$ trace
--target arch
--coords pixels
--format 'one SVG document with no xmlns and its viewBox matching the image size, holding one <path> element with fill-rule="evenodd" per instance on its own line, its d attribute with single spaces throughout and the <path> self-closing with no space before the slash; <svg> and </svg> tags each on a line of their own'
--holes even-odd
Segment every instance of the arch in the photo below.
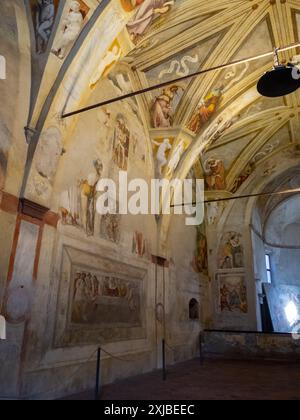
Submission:
<svg viewBox="0 0 300 420">
<path fill-rule="evenodd" d="M 98 6 L 96 11 L 82 31 L 74 44 L 70 53 L 62 65 L 54 83 L 43 105 L 33 131 L 34 133 L 30 140 L 24 174 L 22 187 L 21 191 L 21 195 L 25 195 L 26 188 L 31 166 L 40 136 L 51 108 L 61 85 L 61 84 L 75 59 L 81 48 L 83 43 L 97 21 L 103 11 L 109 3 L 109 0 L 103 0 Z M 53 33 L 51 37 L 55 37 Z"/>
<path fill-rule="evenodd" d="M 19 196 L 20 188 L 22 181 L 22 172 L 24 168 L 24 162 L 27 150 L 26 143 L 20 135 L 26 122 L 30 98 L 31 79 L 30 52 L 28 48 L 30 41 L 29 31 L 27 23 L 25 6 L 22 2 L 13 1 L 3 4 L 1 28 L 10 33 L 10 38 L 1 36 L 0 48 L 6 63 L 6 80 L 1 83 L 0 89 L 2 101 L 6 105 L 1 107 L 0 116 L 0 188 Z"/>
<path fill-rule="evenodd" d="M 264 239 L 266 243 L 271 244 L 275 247 L 290 248 L 300 249 L 299 235 L 300 207 L 300 194 L 296 194 L 281 201 L 273 208 L 264 224 Z M 282 238 L 279 240 L 274 238 Z"/>
</svg>

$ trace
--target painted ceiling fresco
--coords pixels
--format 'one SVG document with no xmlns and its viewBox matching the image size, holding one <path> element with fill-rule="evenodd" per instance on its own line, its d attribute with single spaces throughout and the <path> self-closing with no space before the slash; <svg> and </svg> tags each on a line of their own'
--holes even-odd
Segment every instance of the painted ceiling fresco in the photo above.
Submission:
<svg viewBox="0 0 300 420">
<path fill-rule="evenodd" d="M 275 1 L 221 0 L 210 2 L 199 0 L 128 0 L 95 1 L 70 2 L 62 8 L 55 2 L 53 12 L 56 24 L 47 31 L 57 30 L 51 46 L 47 65 L 52 69 L 60 70 L 63 62 L 70 67 L 62 84 L 64 90 L 68 90 L 67 101 L 58 104 L 55 112 L 70 111 L 90 104 L 96 92 L 98 101 L 109 99 L 114 91 L 116 96 L 188 75 L 200 70 L 271 51 L 274 47 L 295 43 L 300 40 L 300 0 Z M 155 173 L 161 176 L 185 178 L 194 165 L 197 173 L 205 177 L 207 190 L 227 194 L 240 192 L 244 183 L 251 178 L 256 169 L 266 165 L 276 171 L 276 160 L 286 149 L 292 153 L 298 142 L 300 93 L 295 93 L 283 98 L 269 99 L 260 97 L 256 90 L 256 84 L 260 76 L 272 67 L 272 57 L 249 63 L 244 63 L 228 69 L 216 71 L 174 83 L 131 99 L 130 106 L 149 136 Z M 280 54 L 280 60 L 284 63 L 292 60 L 295 64 L 300 63 L 300 48 Z M 39 95 L 47 95 L 46 81 L 41 84 Z M 39 96 L 34 110 L 38 116 L 42 103 Z M 114 89 L 103 89 L 103 80 L 107 80 Z M 104 19 L 113 23 L 103 31 Z M 111 113 L 109 106 L 101 111 L 107 116 Z M 102 6 L 106 14 L 103 18 L 99 11 Z M 78 53 L 78 61 L 71 56 Z M 46 40 L 40 49 L 46 48 Z M 79 42 L 77 52 L 73 50 Z M 37 10 L 33 4 L 33 13 Z"/>
</svg>

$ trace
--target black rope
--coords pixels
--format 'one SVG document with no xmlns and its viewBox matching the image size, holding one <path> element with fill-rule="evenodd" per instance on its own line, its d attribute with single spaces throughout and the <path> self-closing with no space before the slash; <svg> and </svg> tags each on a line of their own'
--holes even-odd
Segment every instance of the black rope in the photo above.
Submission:
<svg viewBox="0 0 300 420">
<path fill-rule="evenodd" d="M 300 192 L 300 188 L 295 188 L 297 189 L 283 190 L 285 191 L 269 192 L 253 194 L 248 194 L 239 196 L 235 196 L 224 198 L 206 200 L 202 202 L 195 202 L 184 204 L 186 203 L 180 204 L 171 204 L 171 208 L 186 206 L 194 206 L 198 204 L 204 203 L 205 204 L 229 201 L 240 199 L 251 198 L 255 197 L 268 196 L 282 195 L 295 194 L 299 194 Z"/>
<path fill-rule="evenodd" d="M 213 71 L 225 69 L 242 63 L 254 61 L 274 55 L 274 51 L 270 52 L 259 55 L 237 60 L 231 62 L 226 64 L 220 65 L 207 69 L 195 72 L 185 76 L 174 79 L 139 90 L 117 97 L 98 103 L 64 114 L 60 117 L 63 119 L 73 116 L 98 108 L 120 101 L 136 96 L 147 93 L 154 90 L 159 89 L 199 76 Z M 285 47 L 280 48 L 276 49 L 279 53 L 285 51 L 295 48 L 300 47 L 300 43 L 296 44 L 292 44 Z"/>
<path fill-rule="evenodd" d="M 39 396 L 46 395 L 52 393 L 56 393 L 63 390 L 69 385 L 72 380 L 81 370 L 86 364 L 90 362 L 98 350 L 98 346 L 97 349 L 92 352 L 92 353 L 86 361 L 80 364 L 80 365 L 75 371 L 68 379 L 68 380 L 64 385 L 63 387 L 56 388 L 56 387 L 51 389 L 28 395 L 23 395 L 18 398 L 19 397 L 5 396 L 1 396 L 0 394 L 0 400 L 26 400 L 38 398 Z M 100 347 L 102 352 L 103 352 L 112 358 L 116 360 L 124 362 L 131 363 L 135 362 L 137 359 L 141 359 L 143 356 L 136 357 L 133 361 L 133 359 L 126 359 L 116 356 L 115 356 L 101 347 Z M 62 382 L 64 381 L 59 381 Z"/>
</svg>

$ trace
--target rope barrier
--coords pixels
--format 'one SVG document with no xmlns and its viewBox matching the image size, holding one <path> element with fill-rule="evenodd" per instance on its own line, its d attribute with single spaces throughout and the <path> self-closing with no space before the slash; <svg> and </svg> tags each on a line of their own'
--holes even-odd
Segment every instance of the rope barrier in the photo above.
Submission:
<svg viewBox="0 0 300 420">
<path fill-rule="evenodd" d="M 166 340 L 166 345 L 171 351 L 175 353 L 176 351 L 174 348 L 169 345 L 167 341 Z"/>
<path fill-rule="evenodd" d="M 41 392 L 25 396 L 21 396 L 20 399 L 23 400 L 36 398 L 42 395 L 46 394 L 46 395 L 52 392 L 56 392 L 61 391 L 68 386 L 73 379 L 81 370 L 86 364 L 90 362 L 97 351 L 97 350 L 98 349 L 94 350 L 88 359 L 79 366 L 76 370 L 71 376 L 65 384 L 64 387 L 57 388 L 53 388 L 47 391 L 41 391 Z"/>
<path fill-rule="evenodd" d="M 136 360 L 130 359 L 126 359 L 116 356 L 115 356 L 102 348 L 101 349 L 102 351 L 114 359 L 117 360 L 125 362 L 134 362 L 138 359 L 143 357 L 144 356 L 140 356 L 135 359 Z"/>
<path fill-rule="evenodd" d="M 84 362 L 80 364 L 80 365 L 73 374 L 72 374 L 68 380 L 64 385 L 64 387 L 57 388 L 53 388 L 49 390 L 36 393 L 28 395 L 23 395 L 18 398 L 17 397 L 5 396 L 1 396 L 0 394 L 0 400 L 25 400 L 38 398 L 39 396 L 46 395 L 53 392 L 63 391 L 70 383 L 76 375 L 80 372 L 82 368 L 86 366 L 86 364 L 90 362 L 95 354 L 96 354 L 99 348 L 101 348 L 101 351 L 109 356 L 114 359 L 123 362 L 132 363 L 136 361 L 138 359 L 140 359 L 144 356 L 139 356 L 134 359 L 125 359 L 114 355 L 106 350 L 100 346 L 92 352 L 88 359 Z M 63 383 L 63 380 L 59 381 Z M 103 359 L 101 358 L 101 360 L 105 360 Z"/>
<path fill-rule="evenodd" d="M 63 387 L 54 387 L 48 390 L 43 391 L 33 394 L 23 395 L 19 397 L 5 396 L 0 396 L 0 400 L 26 400 L 35 399 L 43 395 L 46 395 L 52 393 L 56 393 L 63 390 L 69 386 L 73 378 L 77 376 L 83 367 L 91 361 L 96 353 L 97 353 L 99 349 L 104 353 L 113 359 L 123 362 L 128 363 L 134 363 L 138 359 L 140 359 L 145 356 L 140 355 L 133 359 L 126 359 L 122 357 L 116 356 L 106 350 L 102 346 L 98 346 L 90 355 L 86 361 L 80 364 L 78 368 L 72 373 L 68 380 Z M 165 340 L 165 345 L 174 353 L 177 351 Z M 60 382 L 63 382 L 63 379 L 58 378 Z M 104 360 L 102 357 L 100 360 Z"/>
</svg>

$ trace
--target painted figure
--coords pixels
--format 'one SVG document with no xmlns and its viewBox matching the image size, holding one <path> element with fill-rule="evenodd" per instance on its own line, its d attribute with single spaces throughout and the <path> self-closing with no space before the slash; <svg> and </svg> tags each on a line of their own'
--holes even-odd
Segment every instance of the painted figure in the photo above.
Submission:
<svg viewBox="0 0 300 420">
<path fill-rule="evenodd" d="M 197 241 L 196 254 L 194 260 L 193 267 L 195 271 L 194 272 L 207 274 L 208 272 L 208 257 L 207 240 L 206 236 L 202 233 L 202 226 L 199 226 L 197 230 Z"/>
<path fill-rule="evenodd" d="M 38 8 L 36 16 L 36 25 L 37 47 L 37 53 L 42 54 L 46 50 L 49 39 L 51 34 L 55 16 L 55 7 L 52 0 L 38 0 Z"/>
<path fill-rule="evenodd" d="M 206 206 L 206 211 L 208 223 L 209 225 L 213 225 L 216 224 L 216 223 L 221 215 L 221 214 L 224 209 L 224 202 L 219 202 L 221 203 L 215 202 L 217 203 L 213 202 L 211 203 L 207 203 Z"/>
<path fill-rule="evenodd" d="M 127 127 L 125 119 L 120 113 L 117 118 L 117 125 L 114 133 L 113 146 L 113 160 L 121 170 L 127 171 L 129 153 L 130 139 L 130 133 Z"/>
<path fill-rule="evenodd" d="M 62 222 L 63 225 L 67 225 L 80 226 L 80 182 L 79 184 L 71 186 L 68 190 L 64 191 L 61 195 L 60 207 L 59 211 L 61 216 Z"/>
<path fill-rule="evenodd" d="M 155 99 L 152 109 L 152 123 L 154 128 L 167 128 L 171 127 L 173 123 L 172 108 L 172 103 L 176 94 L 177 94 L 179 87 L 175 85 L 171 87 L 163 90 L 163 93 Z"/>
<path fill-rule="evenodd" d="M 93 89 L 97 84 L 101 78 L 112 65 L 117 62 L 120 58 L 122 53 L 121 49 L 117 46 L 114 46 L 111 51 L 108 51 L 105 56 L 101 59 L 99 64 L 92 77 L 90 81 L 90 88 Z"/>
<path fill-rule="evenodd" d="M 123 8 L 126 12 L 130 12 L 134 10 L 136 8 L 140 6 L 144 1 L 145 0 L 121 0 L 121 4 Z"/>
<path fill-rule="evenodd" d="M 205 98 L 201 101 L 197 110 L 192 117 L 187 127 L 189 130 L 196 134 L 198 134 L 206 122 L 208 122 L 216 111 L 218 105 L 222 96 L 222 88 L 215 89 L 205 96 Z"/>
<path fill-rule="evenodd" d="M 235 232 L 229 232 L 226 236 L 225 243 L 221 251 L 219 264 L 219 268 L 223 269 L 228 268 L 242 268 L 244 265 L 244 252 L 243 247 L 240 241 L 241 235 Z"/>
<path fill-rule="evenodd" d="M 158 150 L 156 156 L 158 172 L 159 176 L 161 177 L 163 173 L 163 169 L 166 165 L 168 162 L 166 155 L 167 152 L 172 149 L 172 147 L 169 139 L 164 139 L 162 143 L 160 143 L 153 141 L 154 145 L 158 146 Z"/>
<path fill-rule="evenodd" d="M 80 190 L 81 188 L 81 210 L 82 224 L 88 236 L 94 235 L 95 214 L 96 210 L 96 195 L 97 193 L 96 188 L 102 174 L 103 166 L 99 159 L 94 162 L 95 172 L 90 174 L 87 179 L 81 181 Z"/>
<path fill-rule="evenodd" d="M 64 27 L 59 39 L 56 45 L 53 49 L 52 52 L 56 55 L 61 59 L 64 59 L 68 48 L 72 45 L 77 38 L 81 31 L 83 24 L 83 17 L 80 11 L 80 3 L 77 1 L 72 1 L 70 5 L 70 10 L 67 15 L 63 22 Z"/>
<path fill-rule="evenodd" d="M 140 6 L 132 20 L 127 24 L 127 28 L 131 38 L 133 42 L 136 42 L 138 38 L 142 36 L 146 31 L 157 16 L 163 15 L 167 13 L 175 3 L 174 0 L 169 1 L 163 0 L 144 0 L 143 2 L 139 2 Z"/>
<path fill-rule="evenodd" d="M 210 190 L 225 190 L 226 188 L 225 173 L 225 169 L 223 161 L 219 159 L 211 158 L 205 162 L 206 176 L 205 180 L 206 182 L 206 188 Z"/>
<path fill-rule="evenodd" d="M 221 311 L 223 311 L 227 309 L 228 311 L 232 312 L 232 310 L 229 304 L 228 300 L 229 290 L 228 290 L 226 285 L 224 285 L 220 290 L 220 303 Z"/>
<path fill-rule="evenodd" d="M 220 291 L 220 308 L 222 312 L 226 310 L 230 312 L 238 312 L 246 314 L 248 311 L 247 294 L 247 290 L 242 277 L 235 277 L 225 276 L 221 282 Z"/>
<path fill-rule="evenodd" d="M 248 164 L 244 171 L 235 179 L 234 184 L 231 190 L 232 193 L 236 193 L 238 190 L 242 185 L 250 176 L 252 173 L 254 169 L 254 165 L 251 163 L 249 164 Z"/>
<path fill-rule="evenodd" d="M 101 235 L 105 238 L 115 243 L 119 243 L 120 239 L 120 226 L 121 218 L 119 214 L 107 214 L 102 216 L 101 223 Z"/>
<path fill-rule="evenodd" d="M 177 168 L 179 164 L 181 157 L 185 149 L 184 141 L 181 141 L 177 146 L 168 164 L 167 175 L 168 177 L 172 175 Z"/>
<path fill-rule="evenodd" d="M 103 323 L 111 324 L 129 322 L 136 325 L 139 320 L 140 295 L 139 290 L 139 286 L 133 281 L 128 281 L 120 278 L 114 275 L 104 275 L 100 273 L 89 272 L 85 271 L 77 271 L 74 277 L 74 284 L 72 303 L 71 321 L 76 324 L 94 324 L 103 325 Z"/>
<path fill-rule="evenodd" d="M 74 289 L 73 307 L 72 320 L 75 321 L 79 321 L 81 320 L 88 321 L 86 314 L 86 309 L 89 304 L 88 295 L 88 289 L 86 281 L 86 273 L 77 273 L 75 278 Z"/>
<path fill-rule="evenodd" d="M 144 238 L 143 233 L 139 232 L 135 231 L 137 232 L 134 232 L 133 241 L 132 252 L 139 256 L 139 257 L 143 257 L 145 255 L 146 251 L 146 241 Z"/>
</svg>

